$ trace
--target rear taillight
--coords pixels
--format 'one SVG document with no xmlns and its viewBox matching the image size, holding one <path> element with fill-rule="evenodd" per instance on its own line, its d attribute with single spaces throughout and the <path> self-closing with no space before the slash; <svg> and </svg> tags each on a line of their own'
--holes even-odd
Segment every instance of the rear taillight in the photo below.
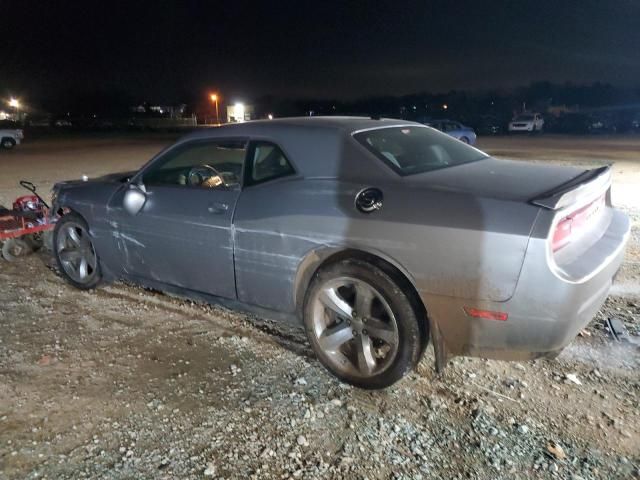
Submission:
<svg viewBox="0 0 640 480">
<path fill-rule="evenodd" d="M 552 250 L 555 252 L 567 245 L 579 235 L 584 232 L 591 222 L 602 210 L 605 204 L 605 195 L 603 195 L 592 202 L 564 217 L 557 224 L 552 239 Z"/>
<path fill-rule="evenodd" d="M 552 249 L 554 252 L 558 250 L 564 246 L 569 243 L 571 235 L 572 228 L 572 218 L 568 217 L 563 219 L 557 224 L 556 229 L 553 236 L 552 243 Z"/>
</svg>

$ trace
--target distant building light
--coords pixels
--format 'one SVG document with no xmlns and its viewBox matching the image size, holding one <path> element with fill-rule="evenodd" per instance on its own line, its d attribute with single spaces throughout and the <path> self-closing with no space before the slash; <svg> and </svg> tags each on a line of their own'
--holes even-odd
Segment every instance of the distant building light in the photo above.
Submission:
<svg viewBox="0 0 640 480">
<path fill-rule="evenodd" d="M 254 106 L 245 104 L 241 102 L 236 102 L 238 103 L 227 105 L 226 108 L 226 112 L 227 122 L 231 123 L 235 122 L 239 123 L 254 119 Z M 258 118 L 264 118 L 264 114 L 262 112 Z"/>
<path fill-rule="evenodd" d="M 445 110 L 449 109 L 448 108 L 448 105 L 447 104 L 443 104 L 442 108 Z"/>
<path fill-rule="evenodd" d="M 271 120 L 275 117 L 272 116 L 274 115 L 270 113 L 269 115 L 268 113 L 268 119 Z"/>
<path fill-rule="evenodd" d="M 20 107 L 20 103 L 18 99 L 14 98 L 11 98 L 9 101 L 9 105 L 10 107 L 18 109 Z"/>
<path fill-rule="evenodd" d="M 234 115 L 236 122 L 237 122 L 241 123 L 245 121 L 245 105 L 239 102 L 234 105 Z"/>
</svg>

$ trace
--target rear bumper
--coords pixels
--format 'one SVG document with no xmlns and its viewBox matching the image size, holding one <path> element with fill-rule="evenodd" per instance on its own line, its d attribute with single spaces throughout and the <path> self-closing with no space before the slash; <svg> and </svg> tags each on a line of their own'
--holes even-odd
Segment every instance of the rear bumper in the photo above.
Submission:
<svg viewBox="0 0 640 480">
<path fill-rule="evenodd" d="M 623 260 L 630 229 L 629 219 L 624 213 L 614 210 L 607 230 L 591 249 L 588 262 L 593 267 L 585 276 L 570 278 L 549 260 L 547 240 L 531 238 L 517 286 L 512 297 L 506 302 L 488 302 L 424 295 L 423 299 L 432 321 L 436 322 L 447 351 L 453 355 L 465 355 L 508 360 L 525 360 L 555 354 L 567 345 L 591 321 L 606 299 L 614 278 Z M 466 316 L 464 306 L 487 310 L 508 313 L 507 321 L 490 320 Z M 597 265 L 592 261 L 598 257 Z"/>
</svg>

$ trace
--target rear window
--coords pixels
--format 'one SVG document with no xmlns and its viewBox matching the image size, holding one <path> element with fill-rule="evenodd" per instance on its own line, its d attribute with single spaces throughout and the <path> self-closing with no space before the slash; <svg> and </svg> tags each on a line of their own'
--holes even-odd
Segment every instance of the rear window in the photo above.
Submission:
<svg viewBox="0 0 640 480">
<path fill-rule="evenodd" d="M 405 176 L 467 163 L 485 158 L 488 156 L 456 139 L 428 128 L 427 127 L 399 127 L 383 128 L 365 131 L 354 134 L 354 138 L 399 174 Z"/>
</svg>

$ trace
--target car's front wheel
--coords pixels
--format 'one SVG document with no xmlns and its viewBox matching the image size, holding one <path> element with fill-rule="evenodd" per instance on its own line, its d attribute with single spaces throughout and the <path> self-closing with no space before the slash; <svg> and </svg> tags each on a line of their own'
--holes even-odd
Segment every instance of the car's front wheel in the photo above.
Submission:
<svg viewBox="0 0 640 480">
<path fill-rule="evenodd" d="M 60 270 L 69 283 L 80 289 L 91 289 L 98 285 L 102 277 L 98 257 L 89 233 L 88 225 L 82 217 L 74 213 L 68 213 L 59 219 L 55 227 L 53 241 L 55 257 Z"/>
<path fill-rule="evenodd" d="M 350 259 L 332 264 L 316 273 L 307 292 L 304 309 L 304 322 L 307 335 L 314 351 L 321 362 L 330 372 L 343 381 L 362 388 L 373 389 L 383 388 L 391 385 L 400 379 L 418 363 L 421 354 L 424 338 L 416 311 L 410 298 L 397 281 L 380 268 L 360 260 Z"/>
<path fill-rule="evenodd" d="M 11 149 L 16 145 L 16 141 L 13 139 L 9 137 L 4 137 L 6 138 L 2 138 L 1 143 L 2 148 L 7 149 Z"/>
</svg>

